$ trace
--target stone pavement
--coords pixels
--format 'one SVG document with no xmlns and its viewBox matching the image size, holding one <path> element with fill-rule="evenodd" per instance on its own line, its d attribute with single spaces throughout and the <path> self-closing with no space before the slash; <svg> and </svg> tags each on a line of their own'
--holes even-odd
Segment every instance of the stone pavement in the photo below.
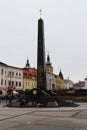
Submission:
<svg viewBox="0 0 87 130">
<path fill-rule="evenodd" d="M 55 130 L 87 130 L 87 103 L 80 103 L 80 106 L 78 107 L 72 107 L 74 108 L 69 107 L 51 108 L 13 108 L 3 107 L 4 103 L 3 103 L 1 104 L 0 105 L 0 130 L 33 130 L 42 130 L 46 129 Z"/>
</svg>

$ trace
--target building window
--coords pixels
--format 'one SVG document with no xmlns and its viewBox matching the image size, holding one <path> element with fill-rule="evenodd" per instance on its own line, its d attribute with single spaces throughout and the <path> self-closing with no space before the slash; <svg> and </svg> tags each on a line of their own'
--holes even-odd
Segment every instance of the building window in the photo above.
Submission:
<svg viewBox="0 0 87 130">
<path fill-rule="evenodd" d="M 3 75 L 3 69 L 1 69 L 1 75 Z"/>
<path fill-rule="evenodd" d="M 1 85 L 3 85 L 3 79 L 1 79 Z"/>
<path fill-rule="evenodd" d="M 30 84 L 27 80 L 26 85 L 26 86 L 30 86 L 28 85 Z"/>
<path fill-rule="evenodd" d="M 19 76 L 21 76 L 21 73 L 19 73 Z"/>
<path fill-rule="evenodd" d="M 12 81 L 12 86 L 14 86 L 14 81 Z"/>
<path fill-rule="evenodd" d="M 11 86 L 11 81 L 9 81 L 9 86 Z"/>
<path fill-rule="evenodd" d="M 28 87 L 30 83 L 28 81 Z"/>
<path fill-rule="evenodd" d="M 18 86 L 18 82 L 16 80 L 16 86 Z"/>
<path fill-rule="evenodd" d="M 34 83 L 33 81 L 32 86 L 35 87 L 35 82 Z"/>
<path fill-rule="evenodd" d="M 18 73 L 16 73 L 16 76 L 18 76 Z"/>
<path fill-rule="evenodd" d="M 5 85 L 6 87 L 6 83 L 7 83 L 5 79 Z"/>
<path fill-rule="evenodd" d="M 36 75 L 34 75 L 32 76 L 36 78 Z"/>
<path fill-rule="evenodd" d="M 9 70 L 9 76 L 11 76 L 11 72 Z"/>
<path fill-rule="evenodd" d="M 5 73 L 6 75 L 6 70 Z"/>
<path fill-rule="evenodd" d="M 21 87 L 21 82 L 19 82 L 19 87 Z"/>
<path fill-rule="evenodd" d="M 14 72 L 12 72 L 12 76 L 14 76 Z"/>
<path fill-rule="evenodd" d="M 52 90 L 55 90 L 55 84 L 52 84 Z"/>
</svg>

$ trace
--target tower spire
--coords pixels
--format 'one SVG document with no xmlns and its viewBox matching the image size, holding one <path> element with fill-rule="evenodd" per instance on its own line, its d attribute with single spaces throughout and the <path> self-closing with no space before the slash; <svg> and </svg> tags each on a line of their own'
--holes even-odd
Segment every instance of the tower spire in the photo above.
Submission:
<svg viewBox="0 0 87 130">
<path fill-rule="evenodd" d="M 47 64 L 47 66 L 51 66 L 50 58 L 49 53 L 48 51 L 47 60 L 46 66 Z"/>
<path fill-rule="evenodd" d="M 27 56 L 27 58 L 26 64 L 25 68 L 30 68 L 29 60 Z"/>
<path fill-rule="evenodd" d="M 60 68 L 59 76 L 63 81 L 63 78 L 64 80 L 63 75 L 61 71 L 61 70 Z"/>
</svg>

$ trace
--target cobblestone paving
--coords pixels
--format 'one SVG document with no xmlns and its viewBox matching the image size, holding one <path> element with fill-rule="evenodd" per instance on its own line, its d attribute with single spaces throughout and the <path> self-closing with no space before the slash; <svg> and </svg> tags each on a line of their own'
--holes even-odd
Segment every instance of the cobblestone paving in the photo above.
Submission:
<svg viewBox="0 0 87 130">
<path fill-rule="evenodd" d="M 54 108 L 13 108 L 3 107 L 3 103 L 1 104 L 0 105 L 0 130 L 33 130 L 42 130 L 46 129 L 55 130 L 87 130 L 87 104 L 81 104 L 80 107 L 72 108 Z"/>
</svg>

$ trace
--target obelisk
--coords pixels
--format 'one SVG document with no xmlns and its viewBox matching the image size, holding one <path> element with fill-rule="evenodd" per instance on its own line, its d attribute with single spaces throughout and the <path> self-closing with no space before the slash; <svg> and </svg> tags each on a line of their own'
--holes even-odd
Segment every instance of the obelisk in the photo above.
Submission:
<svg viewBox="0 0 87 130">
<path fill-rule="evenodd" d="M 46 79 L 46 74 L 45 59 L 45 50 L 44 35 L 44 22 L 42 18 L 41 17 L 38 21 L 38 38 L 37 53 L 37 87 L 38 89 L 46 91 L 47 90 Z"/>
</svg>

